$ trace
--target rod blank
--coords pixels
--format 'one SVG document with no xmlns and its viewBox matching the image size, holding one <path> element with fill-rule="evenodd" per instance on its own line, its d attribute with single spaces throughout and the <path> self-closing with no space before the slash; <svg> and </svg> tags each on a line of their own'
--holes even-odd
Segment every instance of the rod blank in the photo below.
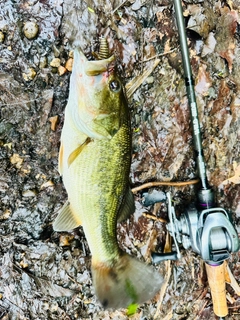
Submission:
<svg viewBox="0 0 240 320">
<path fill-rule="evenodd" d="M 179 35 L 180 44 L 181 48 L 182 56 L 182 60 L 184 71 L 186 86 L 187 94 L 190 108 L 190 112 L 193 131 L 194 148 L 196 153 L 196 157 L 199 177 L 202 185 L 202 189 L 207 190 L 208 188 L 208 182 L 207 180 L 205 162 L 203 152 L 201 134 L 197 106 L 195 92 L 194 84 L 189 56 L 189 52 L 187 42 L 184 20 L 181 2 L 181 0 L 174 0 L 174 5 Z"/>
</svg>

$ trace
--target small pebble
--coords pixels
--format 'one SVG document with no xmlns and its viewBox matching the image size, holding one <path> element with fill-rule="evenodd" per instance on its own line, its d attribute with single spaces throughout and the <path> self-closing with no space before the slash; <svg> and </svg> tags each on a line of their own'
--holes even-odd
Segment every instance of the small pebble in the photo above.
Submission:
<svg viewBox="0 0 240 320">
<path fill-rule="evenodd" d="M 70 243 L 74 238 L 74 236 L 72 235 L 61 235 L 59 239 L 59 245 L 62 247 L 71 245 L 70 244 Z"/>
<path fill-rule="evenodd" d="M 41 304 L 43 309 L 44 310 L 46 311 L 49 310 L 49 304 L 46 302 L 44 302 Z"/>
<path fill-rule="evenodd" d="M 58 115 L 51 117 L 48 119 L 51 123 L 51 130 L 54 131 L 56 130 L 56 128 L 58 121 Z"/>
<path fill-rule="evenodd" d="M 36 191 L 32 190 L 27 190 L 22 193 L 23 197 L 32 197 L 36 196 Z"/>
<path fill-rule="evenodd" d="M 38 2 L 38 0 L 29 0 L 28 3 L 29 6 L 32 6 Z"/>
<path fill-rule="evenodd" d="M 146 83 L 149 84 L 155 83 L 154 82 L 154 77 L 153 76 L 149 76 L 148 78 L 147 76 Z"/>
<path fill-rule="evenodd" d="M 50 307 L 50 311 L 53 313 L 58 311 L 58 306 L 57 302 L 54 302 Z"/>
<path fill-rule="evenodd" d="M 22 75 L 25 81 L 31 81 L 35 78 L 36 74 L 36 72 L 33 68 L 29 68 L 27 71 L 27 73 L 22 73 Z"/>
<path fill-rule="evenodd" d="M 59 58 L 55 58 L 50 62 L 50 66 L 58 68 L 59 67 L 61 62 Z"/>
<path fill-rule="evenodd" d="M 41 58 L 40 56 L 39 67 L 41 69 L 42 69 L 46 67 L 47 65 L 47 60 L 46 56 L 42 56 Z"/>
<path fill-rule="evenodd" d="M 10 162 L 14 165 L 19 169 L 21 168 L 23 162 L 23 158 L 20 157 L 19 154 L 15 154 L 15 152 L 10 158 Z"/>
<path fill-rule="evenodd" d="M 11 211 L 8 209 L 6 209 L 2 216 L 0 218 L 4 220 L 8 219 L 11 214 Z"/>
<path fill-rule="evenodd" d="M 69 58 L 66 63 L 65 66 L 65 67 L 68 71 L 72 71 L 73 62 L 73 58 Z"/>
<path fill-rule="evenodd" d="M 28 263 L 24 260 L 26 259 L 24 259 L 20 261 L 20 266 L 24 269 L 28 267 Z"/>
<path fill-rule="evenodd" d="M 26 38 L 30 39 L 30 40 L 35 38 L 37 35 L 39 30 L 38 26 L 35 22 L 29 21 L 25 23 L 23 28 L 23 32 Z"/>
<path fill-rule="evenodd" d="M 60 52 L 58 48 L 54 45 L 53 46 L 53 52 L 55 57 L 58 58 L 60 56 Z"/>
<path fill-rule="evenodd" d="M 64 67 L 60 65 L 58 68 L 58 74 L 61 76 L 66 73 L 67 69 Z"/>
<path fill-rule="evenodd" d="M 0 32 L 0 43 L 3 43 L 4 42 L 4 38 L 5 38 L 4 34 L 1 30 Z"/>
<path fill-rule="evenodd" d="M 43 190 L 49 187 L 53 187 L 54 185 L 54 183 L 50 180 L 46 182 L 41 185 L 40 190 Z"/>
</svg>

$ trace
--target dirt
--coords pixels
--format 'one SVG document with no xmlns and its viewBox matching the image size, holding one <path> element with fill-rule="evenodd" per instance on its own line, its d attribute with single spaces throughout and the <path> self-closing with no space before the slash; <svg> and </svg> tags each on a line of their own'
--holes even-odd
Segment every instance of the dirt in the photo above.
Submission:
<svg viewBox="0 0 240 320">
<path fill-rule="evenodd" d="M 180 261 L 166 262 L 156 267 L 168 280 L 162 302 L 159 295 L 151 301 L 139 306 L 135 314 L 129 317 L 126 310 L 106 311 L 102 309 L 94 294 L 90 271 L 91 255 L 81 227 L 69 233 L 53 233 L 52 223 L 67 196 L 57 169 L 59 142 L 68 95 L 70 71 L 65 68 L 72 56 L 71 50 L 78 45 L 88 55 L 96 49 L 99 35 L 105 35 L 117 58 L 117 65 L 125 85 L 147 70 L 152 71 L 129 98 L 132 119 L 133 141 L 133 153 L 130 179 L 132 188 L 151 181 L 182 181 L 197 178 L 192 141 L 192 134 L 173 4 L 163 0 L 156 2 L 143 0 L 131 1 L 86 1 L 52 0 L 6 1 L 0 0 L 0 267 L 0 319 L 134 319 L 215 319 L 203 261 L 191 250 L 181 249 L 182 257 Z M 196 93 L 209 183 L 213 187 L 218 205 L 228 210 L 240 234 L 240 192 L 238 167 L 240 163 L 240 81 L 239 74 L 240 68 L 239 1 L 189 1 L 183 2 L 193 76 L 196 84 Z M 196 200 L 196 189 L 192 185 L 179 188 L 163 186 L 135 194 L 136 213 L 118 227 L 119 244 L 127 252 L 151 263 L 151 251 L 163 251 L 166 239 L 167 206 L 165 201 L 144 208 L 144 192 L 171 192 L 177 214 L 183 212 L 187 205 Z M 229 319 L 240 319 L 240 299 L 228 284 Z M 239 284 L 240 253 L 234 253 L 229 260 L 229 265 Z M 32 40 L 24 36 L 23 27 L 29 20 L 38 25 L 38 32 Z M 62 68 L 53 63 L 59 63 Z"/>
</svg>

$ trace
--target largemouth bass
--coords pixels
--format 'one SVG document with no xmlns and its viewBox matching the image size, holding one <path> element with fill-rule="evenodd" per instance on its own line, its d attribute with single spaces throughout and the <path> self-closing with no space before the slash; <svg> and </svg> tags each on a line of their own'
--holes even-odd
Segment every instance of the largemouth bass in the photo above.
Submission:
<svg viewBox="0 0 240 320">
<path fill-rule="evenodd" d="M 64 206 L 54 222 L 53 227 L 55 231 L 67 231 L 82 225 L 92 256 L 92 275 L 95 292 L 104 308 L 113 308 L 126 307 L 133 303 L 142 303 L 152 298 L 160 288 L 162 281 L 160 274 L 151 267 L 123 252 L 118 246 L 116 228 L 117 222 L 125 218 L 135 210 L 133 197 L 129 185 L 129 175 L 131 160 L 131 132 L 129 111 L 121 82 L 114 69 L 114 56 L 89 62 L 81 50 L 77 49 L 74 52 L 74 61 L 70 84 L 69 99 L 65 112 L 65 119 L 61 137 L 61 145 L 59 155 L 59 171 L 68 194 L 68 201 Z"/>
</svg>

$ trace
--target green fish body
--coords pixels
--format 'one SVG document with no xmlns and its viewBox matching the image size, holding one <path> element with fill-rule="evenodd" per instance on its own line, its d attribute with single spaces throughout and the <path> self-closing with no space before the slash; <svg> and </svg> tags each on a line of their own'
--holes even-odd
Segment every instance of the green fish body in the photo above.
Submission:
<svg viewBox="0 0 240 320">
<path fill-rule="evenodd" d="M 82 225 L 92 256 L 92 274 L 95 291 L 100 301 L 105 308 L 114 308 L 125 307 L 134 303 L 141 303 L 153 297 L 160 288 L 163 279 L 154 269 L 122 252 L 118 245 L 116 230 L 117 222 L 125 218 L 134 211 L 134 199 L 129 186 L 129 175 L 131 160 L 131 139 L 130 116 L 129 111 L 121 83 L 112 66 L 113 57 L 89 62 L 80 50 L 75 50 L 73 69 L 71 77 L 69 99 L 65 112 L 65 120 L 61 137 L 61 146 L 59 156 L 59 170 L 68 194 L 68 201 L 64 206 L 54 222 L 53 226 L 55 231 L 67 231 Z"/>
</svg>

